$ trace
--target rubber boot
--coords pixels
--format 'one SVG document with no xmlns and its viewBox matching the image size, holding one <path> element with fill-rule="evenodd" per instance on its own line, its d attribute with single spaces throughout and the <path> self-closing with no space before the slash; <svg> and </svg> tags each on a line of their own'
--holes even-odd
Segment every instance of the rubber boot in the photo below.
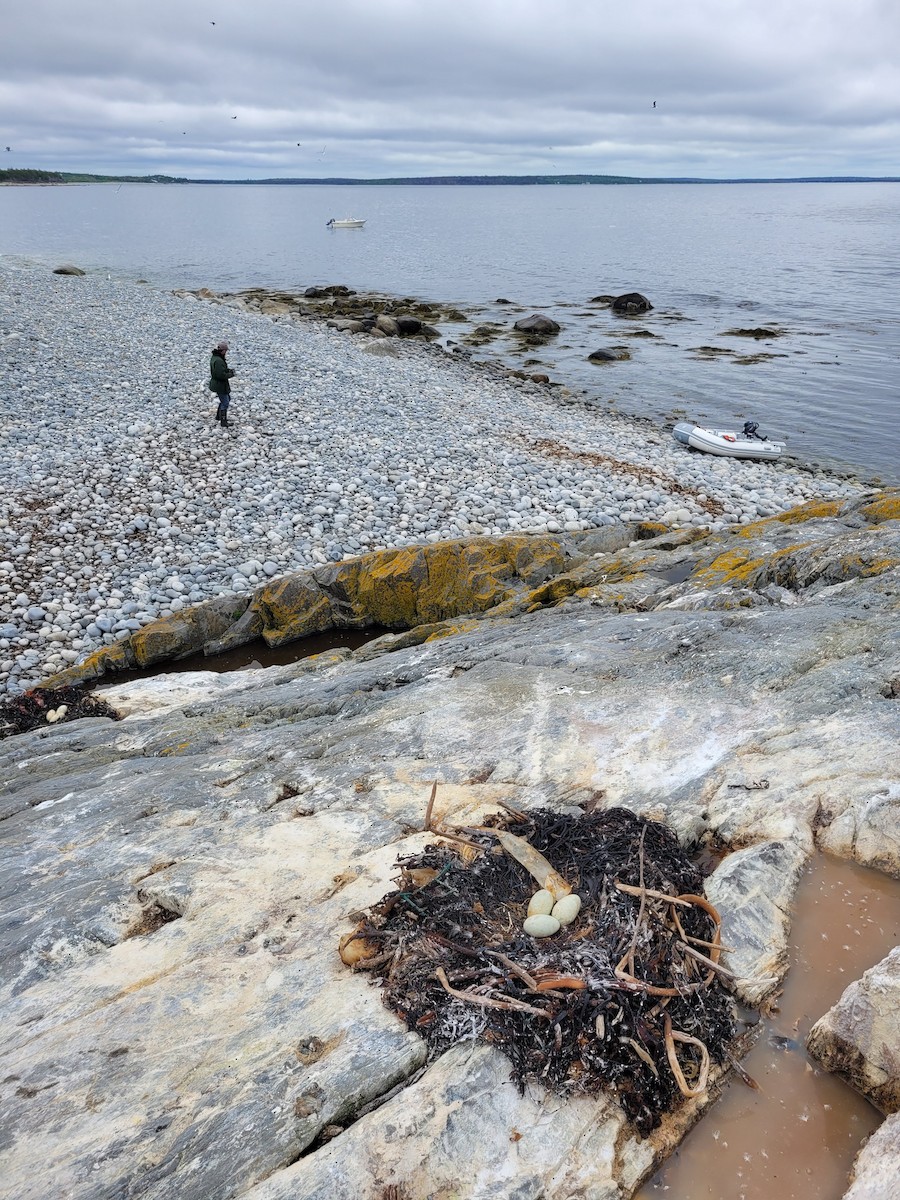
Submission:
<svg viewBox="0 0 900 1200">
<path fill-rule="evenodd" d="M 223 408 L 220 402 L 215 417 L 216 422 L 224 423 L 224 415 Z"/>
</svg>

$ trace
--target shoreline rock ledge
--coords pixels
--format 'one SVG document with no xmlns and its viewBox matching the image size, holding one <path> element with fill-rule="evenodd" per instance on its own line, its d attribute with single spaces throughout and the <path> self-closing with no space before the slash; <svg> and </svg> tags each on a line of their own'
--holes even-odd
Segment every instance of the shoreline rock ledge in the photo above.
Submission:
<svg viewBox="0 0 900 1200">
<path fill-rule="evenodd" d="M 162 674 L 105 687 L 102 694 L 124 718 L 63 721 L 0 741 L 0 815 L 4 825 L 0 1085 L 5 1121 L 0 1163 L 6 1190 L 18 1200 L 142 1198 L 146 1200 L 360 1200 L 509 1197 L 519 1200 L 627 1200 L 716 1098 L 722 1075 L 640 1141 L 613 1097 L 556 1097 L 536 1082 L 520 1095 L 498 1050 L 466 1039 L 429 1063 L 423 1041 L 386 1009 L 367 974 L 342 966 L 337 944 L 391 887 L 397 861 L 435 839 L 421 829 L 435 779 L 434 822 L 472 826 L 504 805 L 574 812 L 614 804 L 668 824 L 686 847 L 726 849 L 704 890 L 721 915 L 736 997 L 760 1005 L 787 971 L 791 902 L 808 857 L 820 849 L 900 878 L 900 792 L 895 771 L 900 717 L 900 495 L 883 493 L 850 502 L 815 504 L 724 532 L 604 529 L 550 545 L 457 547 L 455 581 L 409 551 L 407 591 L 388 570 L 384 593 L 408 605 L 394 632 L 365 646 L 257 671 Z M 327 594 L 330 618 L 371 619 L 357 606 L 375 585 L 360 566 L 354 591 L 342 563 L 301 602 L 299 581 L 283 609 L 256 593 L 225 629 L 279 640 Z M 893 1161 L 887 1123 L 860 1155 L 852 1200 Z"/>
</svg>

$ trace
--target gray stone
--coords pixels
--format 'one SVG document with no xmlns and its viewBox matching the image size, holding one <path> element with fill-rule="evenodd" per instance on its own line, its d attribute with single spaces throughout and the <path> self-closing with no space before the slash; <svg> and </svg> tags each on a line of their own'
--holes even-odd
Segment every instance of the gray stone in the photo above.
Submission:
<svg viewBox="0 0 900 1200">
<path fill-rule="evenodd" d="M 558 322 L 542 314 L 534 314 L 516 321 L 513 328 L 516 332 L 540 336 L 548 336 L 558 333 L 561 328 Z"/>
<path fill-rule="evenodd" d="M 900 946 L 881 962 L 848 987 L 836 1005 L 813 1026 L 807 1037 L 807 1049 L 827 1070 L 837 1073 L 887 1115 L 900 1111 Z"/>
<path fill-rule="evenodd" d="M 853 1170 L 851 1185 L 842 1200 L 895 1200 L 900 1176 L 900 1115 L 894 1115 L 886 1120 L 870 1137 L 857 1157 Z"/>
</svg>

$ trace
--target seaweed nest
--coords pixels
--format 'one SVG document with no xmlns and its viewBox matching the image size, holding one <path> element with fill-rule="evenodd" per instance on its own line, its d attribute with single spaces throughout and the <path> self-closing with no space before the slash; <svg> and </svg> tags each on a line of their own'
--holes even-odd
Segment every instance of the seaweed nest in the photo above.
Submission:
<svg viewBox="0 0 900 1200">
<path fill-rule="evenodd" d="M 435 833 L 446 840 L 399 860 L 398 885 L 341 941 L 341 957 L 350 967 L 371 970 L 387 1005 L 427 1042 L 431 1060 L 460 1041 L 476 1040 L 499 1047 L 508 1056 L 518 1088 L 534 1080 L 564 1095 L 613 1093 L 640 1135 L 647 1136 L 682 1098 L 701 1095 L 707 1088 L 711 1064 L 731 1061 L 735 1005 L 722 983 L 719 913 L 701 896 L 702 876 L 668 828 L 619 808 L 573 816 L 541 810 L 489 818 L 483 826 Z M 521 928 L 537 886 L 552 887 L 555 879 L 560 891 L 574 890 L 583 902 L 574 920 L 549 937 L 530 937 Z"/>
<path fill-rule="evenodd" d="M 97 716 L 120 720 L 120 714 L 106 702 L 75 686 L 65 686 L 49 689 L 34 688 L 0 702 L 0 739 L 29 731 L 45 725 L 71 721 L 85 717 Z"/>
</svg>

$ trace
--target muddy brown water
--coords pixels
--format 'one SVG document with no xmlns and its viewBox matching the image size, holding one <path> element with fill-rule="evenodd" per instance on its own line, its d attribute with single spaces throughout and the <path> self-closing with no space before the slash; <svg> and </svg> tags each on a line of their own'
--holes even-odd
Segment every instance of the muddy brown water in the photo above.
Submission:
<svg viewBox="0 0 900 1200">
<path fill-rule="evenodd" d="M 847 1188 L 849 1172 L 862 1143 L 879 1125 L 884 1117 L 848 1085 L 820 1068 L 806 1053 L 803 1040 L 814 1022 L 838 1000 L 844 989 L 900 943 L 900 883 L 870 870 L 821 855 L 813 859 L 799 888 L 791 935 L 791 965 L 777 1014 L 765 1022 L 758 1041 L 742 1064 L 759 1085 L 758 1093 L 735 1079 L 660 1171 L 637 1194 L 637 1200 L 803 1200 L 840 1200 Z"/>
</svg>

